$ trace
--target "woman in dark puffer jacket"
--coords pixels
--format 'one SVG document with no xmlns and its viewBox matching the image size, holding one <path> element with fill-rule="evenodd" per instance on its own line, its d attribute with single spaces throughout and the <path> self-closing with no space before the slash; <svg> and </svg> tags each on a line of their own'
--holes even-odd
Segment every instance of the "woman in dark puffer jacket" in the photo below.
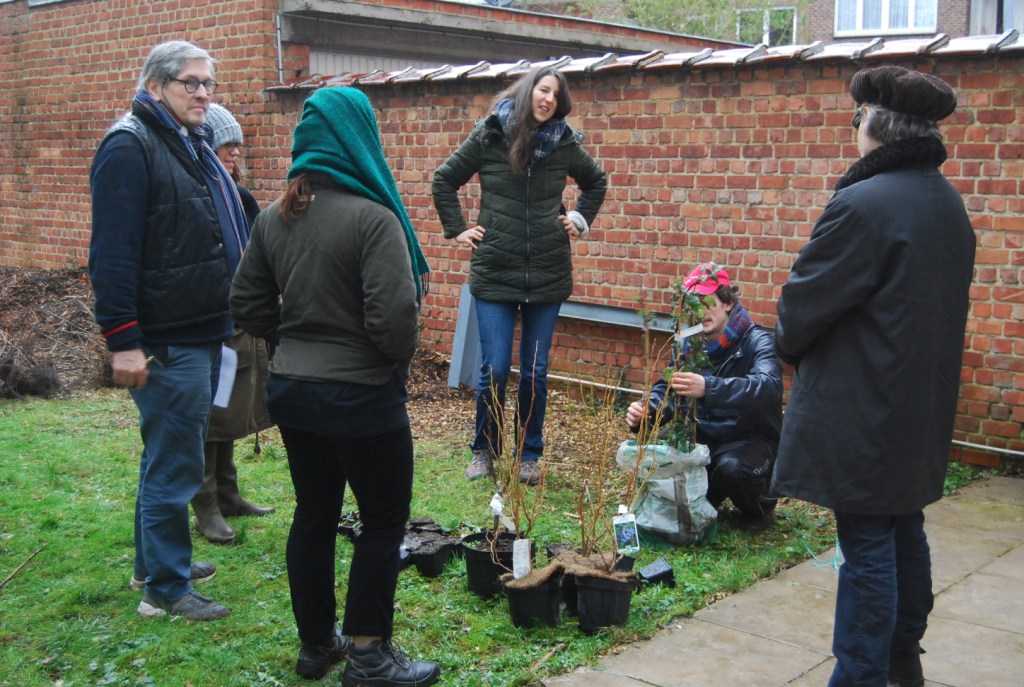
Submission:
<svg viewBox="0 0 1024 687">
<path fill-rule="evenodd" d="M 446 237 L 472 249 L 470 289 L 474 298 L 483 360 L 477 394 L 476 433 L 471 446 L 473 457 L 465 476 L 472 479 L 491 474 L 493 457 L 502 454 L 500 423 L 512 358 L 513 336 L 517 315 L 522 321 L 517 419 L 518 445 L 512 448 L 520 461 L 519 480 L 536 485 L 541 474 L 537 463 L 544 449 L 542 432 L 546 408 L 548 355 L 560 306 L 573 290 L 570 240 L 586 236 L 607 192 L 605 171 L 582 149 L 582 135 L 565 123 L 572 106 L 566 78 L 553 67 L 535 68 L 498 96 L 492 111 L 434 174 L 433 197 Z M 466 223 L 458 195 L 459 189 L 478 173 L 482 196 L 479 214 L 473 227 Z M 570 176 L 581 190 L 575 209 L 566 213 L 562 196 Z"/>
</svg>

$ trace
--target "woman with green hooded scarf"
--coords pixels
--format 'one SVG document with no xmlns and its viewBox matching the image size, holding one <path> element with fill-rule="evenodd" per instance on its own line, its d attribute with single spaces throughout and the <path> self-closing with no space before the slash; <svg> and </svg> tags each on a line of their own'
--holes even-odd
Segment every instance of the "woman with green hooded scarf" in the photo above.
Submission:
<svg viewBox="0 0 1024 687">
<path fill-rule="evenodd" d="M 289 184 L 284 196 L 260 215 L 231 287 L 231 309 L 234 320 L 250 334 L 268 339 L 275 347 L 267 389 L 267 407 L 283 437 L 296 496 L 296 509 L 285 552 L 292 600 L 301 645 L 296 670 L 303 677 L 320 678 L 347 655 L 342 686 L 426 686 L 438 680 L 437 664 L 410 660 L 392 641 L 394 599 L 400 567 L 399 551 L 409 516 L 413 477 L 413 445 L 406 405 L 406 382 L 418 339 L 418 310 L 429 270 L 383 154 L 375 116 L 367 96 L 353 88 L 325 88 L 310 96 L 294 133 Z M 350 487 L 358 503 L 362 529 L 354 544 L 342 626 L 338 629 L 335 596 L 335 541 L 346 485 Z"/>
</svg>

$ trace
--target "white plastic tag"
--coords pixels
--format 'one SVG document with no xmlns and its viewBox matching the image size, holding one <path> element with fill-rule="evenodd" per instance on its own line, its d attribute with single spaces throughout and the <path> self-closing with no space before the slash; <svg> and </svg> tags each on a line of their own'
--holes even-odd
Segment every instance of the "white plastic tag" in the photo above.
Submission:
<svg viewBox="0 0 1024 687">
<path fill-rule="evenodd" d="M 513 551 L 512 555 L 513 569 L 513 578 L 519 579 L 529 574 L 531 569 L 530 553 L 531 551 L 531 540 L 527 539 L 518 539 L 513 542 Z"/>
<path fill-rule="evenodd" d="M 636 523 L 636 516 L 628 512 L 628 508 L 624 505 L 620 505 L 618 508 L 619 515 L 613 518 L 613 527 L 618 554 L 632 555 L 640 551 L 640 545 Z"/>
<path fill-rule="evenodd" d="M 503 513 L 504 504 L 500 494 L 495 493 L 490 503 L 490 506 L 495 517 L 499 518 L 502 525 L 510 532 L 515 532 L 515 524 L 506 516 Z"/>
</svg>

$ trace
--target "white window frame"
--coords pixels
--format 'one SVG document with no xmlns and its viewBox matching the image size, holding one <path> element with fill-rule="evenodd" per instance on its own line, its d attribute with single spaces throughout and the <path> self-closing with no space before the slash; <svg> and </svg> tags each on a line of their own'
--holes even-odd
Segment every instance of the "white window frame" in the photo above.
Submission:
<svg viewBox="0 0 1024 687">
<path fill-rule="evenodd" d="M 792 35 L 795 41 L 797 34 L 797 12 L 795 6 L 784 5 L 784 6 L 773 7 L 762 9 L 739 9 L 738 14 L 752 14 L 762 12 L 762 32 L 760 42 L 771 47 L 770 41 L 766 40 L 769 36 L 771 27 L 770 22 L 770 13 L 774 11 L 788 11 L 792 12 Z M 740 33 L 740 29 L 739 22 L 737 19 L 737 37 Z"/>
<path fill-rule="evenodd" d="M 888 28 L 890 0 L 881 0 L 881 28 L 863 29 L 864 0 L 853 0 L 856 4 L 856 29 L 840 30 L 838 24 L 840 16 L 840 0 L 835 0 L 834 10 L 833 37 L 848 37 L 894 35 L 912 35 L 932 33 L 936 32 L 938 13 L 938 0 L 909 0 L 908 17 L 913 18 L 916 13 L 916 7 L 919 2 L 934 4 L 935 8 L 933 13 L 934 23 L 928 26 L 916 26 L 904 28 Z"/>
</svg>

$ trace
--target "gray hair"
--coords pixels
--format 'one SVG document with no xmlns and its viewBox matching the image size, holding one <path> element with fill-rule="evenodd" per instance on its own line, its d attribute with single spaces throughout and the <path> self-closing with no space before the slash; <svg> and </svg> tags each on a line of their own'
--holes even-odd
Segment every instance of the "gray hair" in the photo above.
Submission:
<svg viewBox="0 0 1024 687">
<path fill-rule="evenodd" d="M 877 105 L 869 104 L 861 126 L 867 126 L 866 133 L 883 145 L 889 144 L 900 140 L 914 138 L 933 137 L 941 141 L 942 137 L 936 123 L 920 117 L 903 113 L 899 113 Z"/>
<path fill-rule="evenodd" d="M 151 79 L 157 79 L 163 83 L 177 76 L 185 67 L 188 61 L 199 59 L 206 60 L 211 70 L 211 76 L 215 62 L 208 52 L 189 42 L 177 40 L 159 44 L 152 49 L 145 61 L 137 86 L 137 92 L 142 93 L 147 90 L 147 82 Z"/>
</svg>

